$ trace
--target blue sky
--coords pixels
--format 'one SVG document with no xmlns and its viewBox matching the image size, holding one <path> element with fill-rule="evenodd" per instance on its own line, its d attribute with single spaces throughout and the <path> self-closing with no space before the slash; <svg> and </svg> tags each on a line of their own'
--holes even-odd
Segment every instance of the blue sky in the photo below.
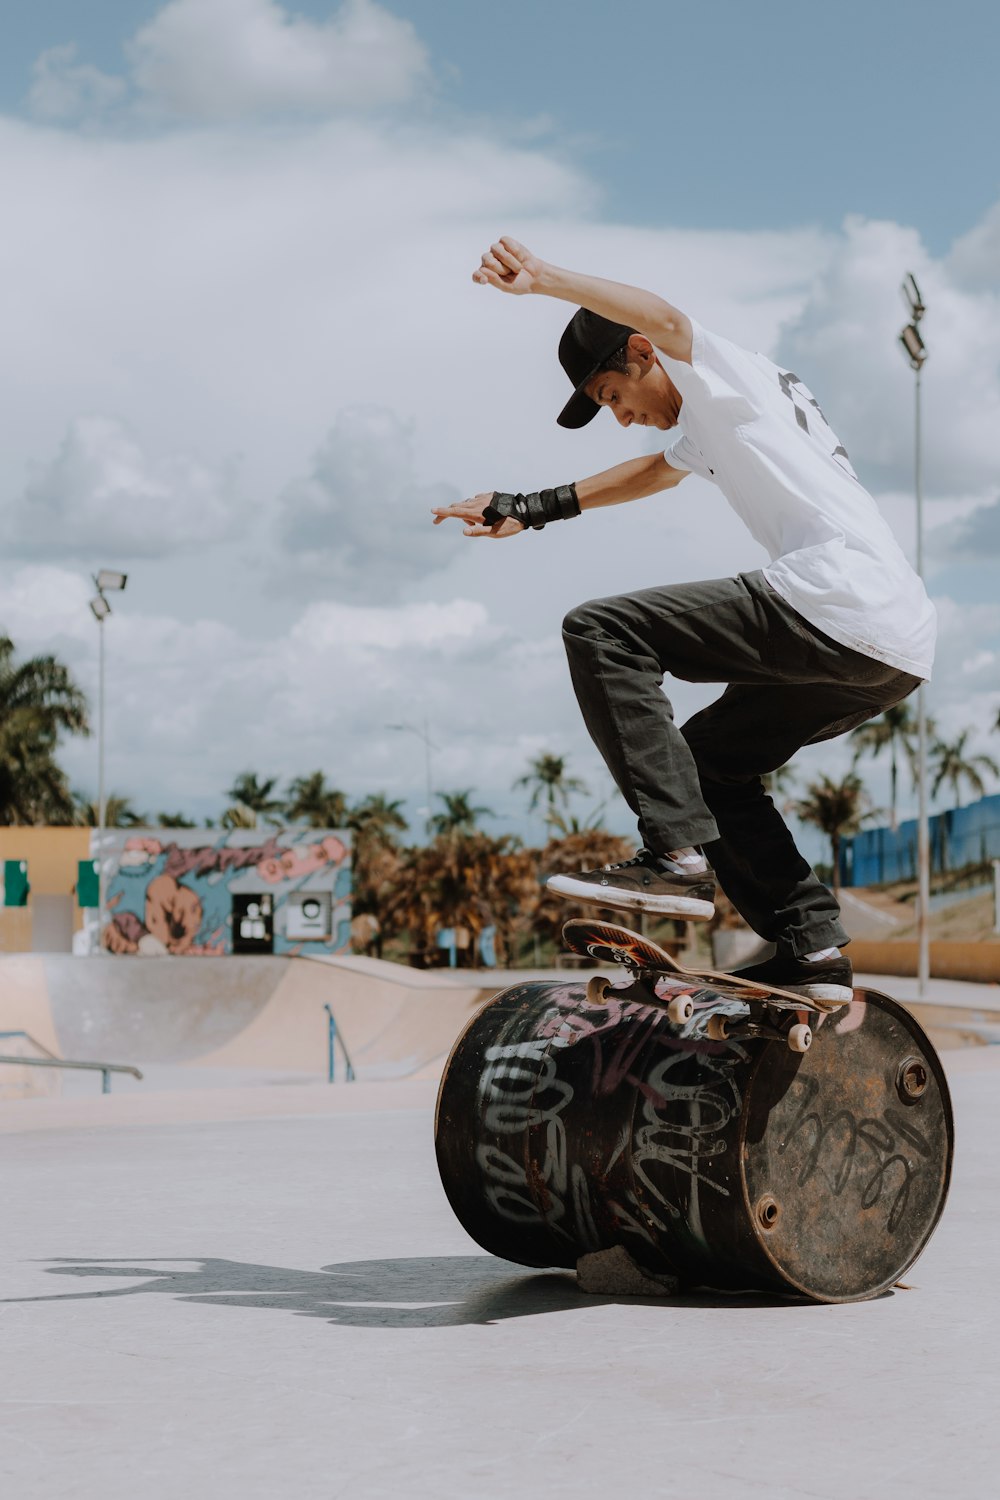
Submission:
<svg viewBox="0 0 1000 1500">
<path fill-rule="evenodd" d="M 758 567 L 765 559 L 713 487 L 693 478 L 678 491 L 497 547 L 428 524 L 429 505 L 447 496 L 561 483 L 628 458 L 653 440 L 600 419 L 579 434 L 555 427 L 566 381 L 553 355 L 566 312 L 557 304 L 499 297 L 470 283 L 481 249 L 505 231 L 557 262 L 655 288 L 721 334 L 790 362 L 814 390 L 903 546 L 913 554 L 913 378 L 898 347 L 903 272 L 915 271 L 928 298 L 925 427 L 928 577 L 942 623 L 931 710 L 945 735 L 972 728 L 974 747 L 998 754 L 992 727 L 1000 702 L 1000 195 L 996 6 L 896 4 L 506 4 L 499 19 L 471 4 L 297 0 L 104 0 L 99 4 L 5 4 L 0 29 L 0 306 L 7 358 L 0 365 L 0 503 L 4 508 L 0 623 L 24 649 L 58 651 L 92 692 L 97 667 L 88 575 L 103 565 L 131 575 L 108 628 L 110 784 L 142 806 L 217 814 L 238 771 L 290 777 L 321 767 L 352 795 L 385 790 L 416 812 L 424 800 L 422 747 L 386 724 L 430 723 L 436 787 L 472 787 L 503 829 L 533 833 L 512 783 L 541 749 L 566 755 L 600 802 L 609 783 L 580 723 L 559 641 L 561 614 L 586 597 Z M 80 741 L 64 751 L 75 785 L 94 791 L 95 746 Z M 805 752 L 801 775 L 848 768 L 845 746 Z M 711 694 L 682 684 L 674 694 L 681 719 Z M 886 773 L 874 766 L 871 792 L 884 803 Z M 609 816 L 625 832 L 630 819 L 613 799 Z"/>
<path fill-rule="evenodd" d="M 393 0 L 389 10 L 412 21 L 432 52 L 437 76 L 434 95 L 419 108 L 462 124 L 478 117 L 513 135 L 543 140 L 593 175 L 599 185 L 603 214 L 624 222 L 718 229 L 783 228 L 812 223 L 835 228 L 849 212 L 913 224 L 936 254 L 977 221 L 1000 194 L 1000 93 L 996 86 L 1000 9 L 992 0 L 957 0 L 944 9 L 921 0 L 839 0 L 835 6 L 808 0 L 698 0 L 626 0 L 614 6 L 578 0 L 508 1 L 494 22 L 488 9 L 462 0 Z M 154 0 L 34 0 L 30 6 L 5 0 L 0 55 L 0 109 L 23 109 L 31 65 L 46 48 L 76 41 L 84 59 L 111 73 L 121 70 L 123 42 L 160 8 Z M 326 0 L 296 0 L 295 12 L 324 20 L 337 8 Z"/>
</svg>

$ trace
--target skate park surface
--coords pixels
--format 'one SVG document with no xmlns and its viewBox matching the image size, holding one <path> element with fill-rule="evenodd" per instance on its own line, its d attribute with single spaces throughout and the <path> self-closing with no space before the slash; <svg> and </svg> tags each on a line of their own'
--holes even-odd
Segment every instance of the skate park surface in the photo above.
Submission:
<svg viewBox="0 0 1000 1500">
<path fill-rule="evenodd" d="M 955 1105 L 957 1145 L 952 1193 L 939 1229 L 901 1288 L 870 1302 L 825 1307 L 771 1296 L 694 1293 L 668 1299 L 584 1295 L 570 1271 L 538 1272 L 486 1256 L 455 1220 L 438 1180 L 432 1141 L 436 1082 L 455 1035 L 488 996 L 527 975 L 405 972 L 373 960 L 218 960 L 123 961 L 29 956 L 0 959 L 0 1030 L 21 1030 L 58 1055 L 139 1065 L 144 1080 L 116 1077 L 103 1097 L 98 1073 L 67 1073 L 63 1092 L 0 1100 L 5 1214 L 0 1305 L 1 1484 L 11 1497 L 305 1497 L 476 1497 L 604 1495 L 612 1486 L 683 1497 L 995 1496 L 1000 1296 L 993 1271 L 1000 1221 L 996 1140 L 1000 987 L 933 980 L 921 1008 L 913 981 L 873 978 L 870 985 L 912 1004 L 942 1050 Z M 337 1018 L 336 1082 L 327 1084 L 328 1003 Z M 342 1040 L 354 1061 L 358 1081 L 346 1083 Z"/>
</svg>

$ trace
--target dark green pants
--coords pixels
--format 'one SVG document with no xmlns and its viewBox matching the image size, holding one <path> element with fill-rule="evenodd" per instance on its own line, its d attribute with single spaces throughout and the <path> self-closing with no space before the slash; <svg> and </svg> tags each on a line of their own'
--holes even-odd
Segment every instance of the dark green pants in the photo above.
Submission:
<svg viewBox="0 0 1000 1500">
<path fill-rule="evenodd" d="M 735 577 L 660 588 L 588 602 L 570 612 L 564 623 L 564 637 L 575 691 L 589 731 L 624 797 L 637 816 L 643 845 L 660 854 L 688 845 L 703 847 L 727 896 L 756 933 L 799 954 L 847 942 L 836 900 L 803 859 L 760 778 L 786 763 L 803 746 L 840 735 L 905 698 L 919 684 L 915 676 L 842 646 L 807 623 L 755 572 Z M 685 681 L 728 683 L 722 697 L 678 728 L 661 686 L 666 673 Z"/>
</svg>

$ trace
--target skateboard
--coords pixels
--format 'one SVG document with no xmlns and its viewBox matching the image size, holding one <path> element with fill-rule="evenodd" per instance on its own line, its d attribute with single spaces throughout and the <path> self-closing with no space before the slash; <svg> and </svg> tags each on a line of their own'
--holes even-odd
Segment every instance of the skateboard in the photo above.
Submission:
<svg viewBox="0 0 1000 1500">
<path fill-rule="evenodd" d="M 754 1037 L 783 1041 L 793 1052 L 805 1052 L 812 1043 L 812 1026 L 800 1021 L 782 1022 L 782 1013 L 826 1014 L 828 1009 L 793 991 L 774 988 L 710 969 L 688 969 L 656 943 L 631 930 L 614 924 L 585 918 L 569 920 L 563 927 L 563 938 L 570 951 L 608 963 L 616 963 L 628 969 L 637 981 L 665 974 L 692 982 L 707 981 L 715 992 L 745 1004 L 750 1015 L 709 1014 L 705 1032 L 711 1040 L 722 1041 Z M 673 996 L 663 1005 L 671 1021 L 681 1026 L 692 1019 L 695 1005 L 689 993 Z M 611 988 L 606 978 L 596 974 L 587 981 L 587 997 L 593 1003 L 605 1003 Z"/>
</svg>

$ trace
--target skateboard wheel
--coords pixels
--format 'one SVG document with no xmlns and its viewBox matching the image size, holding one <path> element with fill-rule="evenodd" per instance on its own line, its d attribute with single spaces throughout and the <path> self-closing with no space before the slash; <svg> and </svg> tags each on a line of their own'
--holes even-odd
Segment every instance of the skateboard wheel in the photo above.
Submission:
<svg viewBox="0 0 1000 1500">
<path fill-rule="evenodd" d="M 667 1013 L 670 1020 L 675 1024 L 685 1024 L 692 1018 L 694 1010 L 693 1001 L 687 996 L 678 996 L 671 1000 L 667 1007 Z"/>
<path fill-rule="evenodd" d="M 726 1041 L 729 1036 L 730 1022 L 727 1016 L 719 1014 L 714 1014 L 709 1017 L 707 1025 L 707 1034 L 710 1039 L 717 1041 Z"/>
<path fill-rule="evenodd" d="M 796 1024 L 791 1027 L 788 1033 L 788 1046 L 793 1052 L 802 1053 L 808 1050 L 812 1043 L 813 1037 L 811 1028 L 805 1024 Z"/>
<path fill-rule="evenodd" d="M 597 1005 L 606 1003 L 611 986 L 606 978 L 600 975 L 593 975 L 587 980 L 586 993 L 588 1002 Z"/>
</svg>

